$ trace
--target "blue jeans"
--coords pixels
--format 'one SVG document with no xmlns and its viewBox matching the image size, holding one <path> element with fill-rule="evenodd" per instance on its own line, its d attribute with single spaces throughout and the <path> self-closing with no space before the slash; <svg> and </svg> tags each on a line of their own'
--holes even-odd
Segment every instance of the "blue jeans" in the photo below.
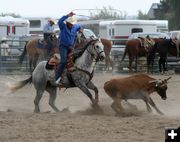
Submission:
<svg viewBox="0 0 180 142">
<path fill-rule="evenodd" d="M 61 60 L 57 67 L 55 78 L 56 80 L 60 77 L 61 77 L 62 74 L 67 63 L 68 49 L 69 51 L 70 47 L 69 48 L 65 46 L 61 45 L 60 46 L 60 54 Z"/>
</svg>

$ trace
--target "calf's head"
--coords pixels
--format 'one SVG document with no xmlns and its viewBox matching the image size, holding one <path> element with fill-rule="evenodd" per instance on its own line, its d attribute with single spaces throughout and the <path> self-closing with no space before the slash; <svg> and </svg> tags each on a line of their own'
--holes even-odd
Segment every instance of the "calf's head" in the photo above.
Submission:
<svg viewBox="0 0 180 142">
<path fill-rule="evenodd" d="M 166 94 L 167 86 L 167 82 L 171 77 L 168 78 L 161 81 L 157 81 L 155 87 L 156 92 L 160 95 L 163 100 L 166 100 L 167 98 Z"/>
</svg>

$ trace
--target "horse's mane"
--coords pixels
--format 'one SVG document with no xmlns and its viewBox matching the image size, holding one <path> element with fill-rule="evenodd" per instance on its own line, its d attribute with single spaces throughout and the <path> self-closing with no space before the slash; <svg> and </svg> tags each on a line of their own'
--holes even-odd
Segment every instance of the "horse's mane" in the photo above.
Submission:
<svg viewBox="0 0 180 142">
<path fill-rule="evenodd" d="M 83 48 L 75 48 L 73 52 L 74 60 L 75 60 L 81 56 L 82 56 L 82 55 L 88 47 L 89 45 L 98 40 L 99 39 L 94 39 L 90 40 Z"/>
</svg>

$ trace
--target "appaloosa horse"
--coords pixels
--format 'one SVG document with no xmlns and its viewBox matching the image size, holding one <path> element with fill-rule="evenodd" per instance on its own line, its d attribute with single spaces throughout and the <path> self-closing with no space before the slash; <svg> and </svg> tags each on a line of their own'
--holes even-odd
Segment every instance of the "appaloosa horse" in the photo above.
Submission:
<svg viewBox="0 0 180 142">
<path fill-rule="evenodd" d="M 97 62 L 104 59 L 105 57 L 103 50 L 103 44 L 97 38 L 96 40 L 92 40 L 87 43 L 85 47 L 82 51 L 80 51 L 79 57 L 76 58 L 75 63 L 75 70 L 74 70 L 70 72 L 66 70 L 64 72 L 62 76 L 62 83 L 64 88 L 76 87 L 80 88 L 89 98 L 94 106 L 98 106 L 98 89 L 93 83 L 91 80 L 93 76 L 94 67 L 96 63 Z M 35 112 L 40 112 L 39 106 L 39 102 L 45 90 L 46 91 L 50 94 L 49 105 L 57 112 L 59 111 L 57 107 L 55 105 L 56 94 L 57 90 L 57 86 L 53 85 L 53 81 L 55 74 L 54 70 L 47 70 L 46 67 L 47 61 L 41 61 L 37 66 L 33 72 L 32 76 L 29 78 L 25 80 L 15 84 L 11 87 L 12 91 L 16 91 L 24 86 L 28 83 L 32 81 L 36 90 L 36 97 L 34 101 L 35 107 Z M 90 89 L 94 90 L 95 94 L 95 98 L 93 97 L 91 93 L 88 89 Z"/>
</svg>

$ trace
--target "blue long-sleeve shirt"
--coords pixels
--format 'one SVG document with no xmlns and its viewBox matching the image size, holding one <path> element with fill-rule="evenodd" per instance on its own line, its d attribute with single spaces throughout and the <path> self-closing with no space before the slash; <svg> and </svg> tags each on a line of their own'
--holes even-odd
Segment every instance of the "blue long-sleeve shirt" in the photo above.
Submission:
<svg viewBox="0 0 180 142">
<path fill-rule="evenodd" d="M 70 29 L 68 28 L 64 21 L 69 17 L 67 16 L 63 16 L 63 17 L 59 19 L 58 24 L 58 25 L 60 29 L 60 33 L 59 37 L 60 43 L 61 44 L 68 47 L 72 46 L 74 43 L 77 32 L 77 31 L 81 29 L 81 26 L 78 24 L 74 24 L 72 28 Z"/>
</svg>

